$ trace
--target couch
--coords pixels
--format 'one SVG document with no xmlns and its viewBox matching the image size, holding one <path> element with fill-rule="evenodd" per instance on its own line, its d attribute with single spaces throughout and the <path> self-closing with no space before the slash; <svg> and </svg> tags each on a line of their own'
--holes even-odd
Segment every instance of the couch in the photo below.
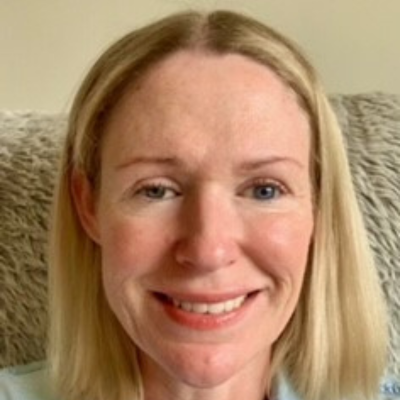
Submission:
<svg viewBox="0 0 400 400">
<path fill-rule="evenodd" d="M 16 112 L 2 111 L 0 115 L 0 367 L 31 362 L 45 357 L 47 295 L 47 262 L 46 251 L 49 222 L 49 211 L 60 148 L 66 125 L 66 116 L 33 112 Z M 390 356 L 388 362 L 388 373 L 400 377 L 400 96 L 378 93 L 332 96 L 331 100 L 344 133 L 354 181 L 369 235 L 383 289 L 387 299 L 390 318 Z"/>
</svg>

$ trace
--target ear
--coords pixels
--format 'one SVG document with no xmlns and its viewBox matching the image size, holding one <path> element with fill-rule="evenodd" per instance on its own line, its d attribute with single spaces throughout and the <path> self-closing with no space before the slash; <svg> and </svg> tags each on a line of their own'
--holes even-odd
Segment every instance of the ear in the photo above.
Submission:
<svg viewBox="0 0 400 400">
<path fill-rule="evenodd" d="M 84 173 L 79 171 L 73 171 L 71 177 L 71 190 L 75 208 L 82 226 L 86 233 L 92 240 L 98 244 L 100 244 L 99 224 L 96 207 L 96 200 L 94 190 L 92 186 Z"/>
</svg>

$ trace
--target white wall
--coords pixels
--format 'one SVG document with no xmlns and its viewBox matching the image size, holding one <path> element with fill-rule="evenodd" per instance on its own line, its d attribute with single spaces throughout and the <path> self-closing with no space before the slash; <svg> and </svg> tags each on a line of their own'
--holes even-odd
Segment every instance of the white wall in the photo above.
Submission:
<svg viewBox="0 0 400 400">
<path fill-rule="evenodd" d="M 400 94 L 400 0 L 181 0 L 0 0 L 0 109 L 27 109 L 55 111 L 67 110 L 74 92 L 88 67 L 103 48 L 128 30 L 173 11 L 190 7 L 206 9 L 215 8 L 227 8 L 248 12 L 292 37 L 308 52 L 309 56 L 319 70 L 329 92 L 353 93 L 379 90 Z"/>
</svg>

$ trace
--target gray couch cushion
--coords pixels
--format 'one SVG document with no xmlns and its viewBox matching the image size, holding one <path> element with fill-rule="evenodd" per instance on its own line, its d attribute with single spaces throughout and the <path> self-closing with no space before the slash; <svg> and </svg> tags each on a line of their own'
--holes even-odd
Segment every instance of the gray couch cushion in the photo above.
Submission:
<svg viewBox="0 0 400 400">
<path fill-rule="evenodd" d="M 46 328 L 47 288 L 46 248 L 50 206 L 58 156 L 65 118 L 60 116 L 29 113 L 20 113 L 0 112 L 0 366 L 24 363 L 43 358 Z"/>
<path fill-rule="evenodd" d="M 370 243 L 373 250 L 378 270 L 384 291 L 387 298 L 390 317 L 390 332 L 391 336 L 389 372 L 400 377 L 400 96 L 375 94 L 332 97 L 332 101 L 347 142 L 348 152 L 353 178 L 368 231 Z"/>
</svg>

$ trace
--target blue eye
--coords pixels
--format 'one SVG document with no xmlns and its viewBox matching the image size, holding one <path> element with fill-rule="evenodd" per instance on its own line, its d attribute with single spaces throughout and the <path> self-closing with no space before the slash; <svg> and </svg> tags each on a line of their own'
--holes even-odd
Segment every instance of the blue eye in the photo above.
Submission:
<svg viewBox="0 0 400 400">
<path fill-rule="evenodd" d="M 260 200 L 272 200 L 276 198 L 281 195 L 281 190 L 278 185 L 270 184 L 264 184 L 260 185 L 257 185 L 252 188 L 252 195 L 255 199 Z"/>
</svg>

